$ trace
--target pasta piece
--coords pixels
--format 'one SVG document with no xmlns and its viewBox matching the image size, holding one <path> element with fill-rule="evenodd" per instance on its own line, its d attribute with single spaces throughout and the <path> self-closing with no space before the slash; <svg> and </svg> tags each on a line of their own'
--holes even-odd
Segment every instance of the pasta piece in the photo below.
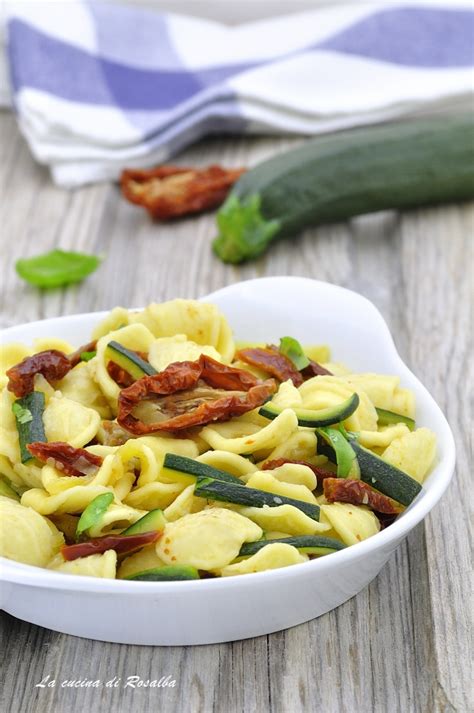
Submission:
<svg viewBox="0 0 474 713">
<path fill-rule="evenodd" d="M 248 479 L 247 484 L 250 488 L 254 488 L 286 497 L 314 504 L 318 503 L 312 492 L 304 485 L 284 482 L 274 477 L 271 471 L 258 471 Z M 304 466 L 299 467 L 304 468 Z"/>
<path fill-rule="evenodd" d="M 289 380 L 281 383 L 277 392 L 272 399 L 272 404 L 280 408 L 301 407 L 302 403 L 302 397 L 300 391 L 294 385 L 290 378 Z"/>
<path fill-rule="evenodd" d="M 316 409 L 321 409 L 338 404 L 350 397 L 355 391 L 358 393 L 360 401 L 358 408 L 344 423 L 346 428 L 353 431 L 370 430 L 377 430 L 377 413 L 374 406 L 365 392 L 358 386 L 354 384 L 348 384 L 343 377 L 327 376 L 316 376 L 303 383 L 299 388 L 302 399 L 303 408 Z"/>
<path fill-rule="evenodd" d="M 174 362 L 185 361 L 194 361 L 198 360 L 201 354 L 205 354 L 218 361 L 222 360 L 220 353 L 213 346 L 205 345 L 201 345 L 187 339 L 186 335 L 182 334 L 177 334 L 171 337 L 162 337 L 154 341 L 150 347 L 148 358 L 151 365 L 158 371 L 162 371 L 170 364 Z"/>
<path fill-rule="evenodd" d="M 163 461 L 159 462 L 151 448 L 144 443 L 141 439 L 131 439 L 117 449 L 117 456 L 124 465 L 126 469 L 132 469 L 139 470 L 137 485 L 139 487 L 157 480 L 161 466 Z"/>
<path fill-rule="evenodd" d="M 382 453 L 382 458 L 406 473 L 422 484 L 426 477 L 432 467 L 436 457 L 436 437 L 434 433 L 427 428 L 418 428 L 418 429 L 392 441 L 386 450 Z"/>
<path fill-rule="evenodd" d="M 115 331 L 107 333 L 98 340 L 96 349 L 97 353 L 95 358 L 88 363 L 94 378 L 109 404 L 115 416 L 117 412 L 117 402 L 120 391 L 118 384 L 112 379 L 107 370 L 108 359 L 105 355 L 105 351 L 110 341 L 115 341 L 122 345 L 128 349 L 147 353 L 154 340 L 153 334 L 142 324 L 131 324 Z"/>
<path fill-rule="evenodd" d="M 113 486 L 124 474 L 122 463 L 115 455 L 111 454 L 106 456 L 96 473 L 88 476 L 66 476 L 59 470 L 53 466 L 45 465 L 42 470 L 41 479 L 43 488 L 52 495 L 66 491 L 74 487 L 107 486 Z"/>
<path fill-rule="evenodd" d="M 44 567 L 48 562 L 59 550 L 64 543 L 64 537 L 52 523 L 29 507 L 26 507 L 12 499 L 0 496 L 0 554 L 6 558 L 27 564 Z"/>
<path fill-rule="evenodd" d="M 201 436 L 213 449 L 227 451 L 239 454 L 247 454 L 256 452 L 264 448 L 269 450 L 274 448 L 280 443 L 285 440 L 297 430 L 298 426 L 297 418 L 294 412 L 290 409 L 286 409 L 265 427 L 247 436 L 233 437 L 235 438 L 222 436 L 217 425 L 213 426 L 207 426 L 199 432 Z M 220 426 L 226 426 L 229 424 L 223 424 Z"/>
<path fill-rule="evenodd" d="M 215 450 L 209 450 L 195 459 L 198 461 L 204 463 L 213 467 L 227 472 L 238 477 L 247 476 L 253 473 L 257 470 L 257 466 L 248 459 L 236 454 L 227 451 Z"/>
<path fill-rule="evenodd" d="M 345 544 L 352 545 L 368 538 L 377 533 L 380 529 L 380 522 L 373 512 L 364 506 L 338 502 L 330 504 L 321 504 L 321 518 L 326 520 L 334 529 Z"/>
<path fill-rule="evenodd" d="M 38 488 L 32 488 L 23 494 L 21 500 L 21 504 L 32 508 L 37 512 L 43 515 L 48 515 L 54 513 L 81 513 L 94 498 L 103 493 L 109 492 L 113 489 L 98 485 L 93 485 L 83 486 L 79 485 L 50 496 L 45 490 Z"/>
<path fill-rule="evenodd" d="M 407 389 L 397 388 L 394 394 L 392 410 L 396 413 L 403 415 L 410 418 L 415 418 L 415 396 L 413 392 Z"/>
<path fill-rule="evenodd" d="M 201 511 L 207 505 L 207 501 L 203 498 L 198 497 L 194 495 L 195 484 L 193 483 L 186 487 L 164 511 L 165 518 L 169 522 L 173 522 L 189 514 Z"/>
<path fill-rule="evenodd" d="M 112 411 L 108 403 L 93 377 L 89 362 L 78 365 L 67 374 L 61 381 L 56 384 L 56 388 L 66 397 L 98 412 L 103 419 L 108 419 L 112 417 Z M 36 382 L 34 387 L 37 389 Z"/>
<path fill-rule="evenodd" d="M 16 480 L 12 478 L 12 482 L 22 487 L 31 488 L 41 487 L 42 483 L 42 469 L 32 462 L 28 464 L 15 463 L 13 466 L 13 470 L 17 479 Z"/>
<path fill-rule="evenodd" d="M 12 464 L 19 463 L 21 459 L 20 454 L 18 433 L 14 416 L 12 410 L 12 406 L 15 400 L 14 395 L 5 388 L 0 396 L 0 455 L 6 457 Z"/>
<path fill-rule="evenodd" d="M 238 512 L 259 525 L 264 530 L 285 532 L 289 535 L 311 535 L 323 533 L 330 529 L 330 524 L 315 521 L 293 505 L 284 504 L 276 507 L 263 506 L 262 508 L 252 507 L 243 507 L 238 508 Z"/>
<path fill-rule="evenodd" d="M 138 552 L 128 556 L 123 561 L 118 570 L 117 575 L 118 578 L 124 578 L 152 568 L 160 567 L 165 565 L 156 552 L 156 544 L 153 543 L 144 547 Z"/>
<path fill-rule="evenodd" d="M 179 494 L 183 491 L 186 486 L 182 483 L 164 483 L 158 482 L 148 483 L 140 487 L 133 489 L 124 499 L 125 503 L 130 506 L 135 508 L 149 510 L 158 508 L 163 509 L 170 505 Z"/>
<path fill-rule="evenodd" d="M 91 441 L 96 435 L 100 426 L 100 416 L 96 411 L 68 398 L 62 396 L 60 394 L 51 398 L 43 413 L 43 421 L 47 440 L 53 442 L 64 441 L 76 448 L 82 447 Z"/>
<path fill-rule="evenodd" d="M 235 348 L 231 330 L 225 317 L 216 306 L 208 303 L 191 300 L 177 299 L 159 304 L 153 303 L 140 313 L 130 314 L 130 322 L 138 322 L 145 325 L 155 337 L 167 337 L 179 334 L 185 334 L 187 338 L 201 345 L 211 346 L 217 349 L 225 362 L 229 363 L 234 356 Z"/>
<path fill-rule="evenodd" d="M 33 340 L 33 346 L 32 353 L 36 354 L 43 351 L 52 350 L 57 350 L 66 354 L 72 353 L 74 351 L 74 347 L 68 342 L 60 338 L 52 337 L 41 337 Z"/>
<path fill-rule="evenodd" d="M 329 361 L 331 357 L 329 345 L 304 345 L 303 350 L 305 354 L 309 359 L 321 364 Z"/>
<path fill-rule="evenodd" d="M 11 367 L 21 362 L 25 358 L 31 355 L 31 350 L 21 343 L 14 342 L 3 345 L 0 351 L 0 389 L 4 389 L 8 382 L 8 378 L 6 375 L 6 371 Z"/>
<path fill-rule="evenodd" d="M 299 464 L 287 463 L 272 470 L 267 471 L 276 479 L 285 483 L 289 483 L 306 487 L 310 491 L 316 490 L 317 484 L 317 479 L 315 473 L 307 466 Z M 310 502 L 315 502 L 315 500 L 311 500 Z"/>
<path fill-rule="evenodd" d="M 260 539 L 262 535 L 262 531 L 260 527 L 248 519 L 230 510 L 222 508 L 210 508 L 194 514 L 187 515 L 175 522 L 167 524 L 163 534 L 156 546 L 157 555 L 167 564 L 187 564 L 203 570 L 212 570 L 223 567 L 231 562 L 237 557 L 243 542 L 250 542 Z"/>
<path fill-rule="evenodd" d="M 122 531 L 134 523 L 146 514 L 146 511 L 132 508 L 122 503 L 111 503 L 107 509 L 103 514 L 97 523 L 88 528 L 88 535 L 92 538 L 99 537 L 104 535 Z"/>
<path fill-rule="evenodd" d="M 303 460 L 308 461 L 314 465 L 321 465 L 327 462 L 327 457 L 316 455 L 317 439 L 315 433 L 309 430 L 303 430 L 299 429 L 282 442 L 276 446 L 259 466 L 262 467 L 266 461 L 278 460 L 282 458 L 290 460 Z"/>
<path fill-rule="evenodd" d="M 116 578 L 117 553 L 113 550 L 108 550 L 101 554 L 95 554 L 78 558 L 72 561 L 66 561 L 60 553 L 48 563 L 48 569 L 66 574 L 78 575 L 112 579 Z"/>
<path fill-rule="evenodd" d="M 393 440 L 401 437 L 410 432 L 407 426 L 403 423 L 399 423 L 383 428 L 383 427 L 378 431 L 361 431 L 359 435 L 359 440 L 360 444 L 369 449 L 382 448 L 386 448 Z"/>
<path fill-rule="evenodd" d="M 127 309 L 120 307 L 114 307 L 107 315 L 94 329 L 92 333 L 92 339 L 97 340 L 106 335 L 110 335 L 110 333 L 129 325 L 129 312 Z"/>
<path fill-rule="evenodd" d="M 309 561 L 308 555 L 300 553 L 297 548 L 285 543 L 274 543 L 265 546 L 255 554 L 239 562 L 228 565 L 217 571 L 222 576 L 231 576 L 241 574 L 255 573 L 271 569 L 275 569 Z"/>
</svg>

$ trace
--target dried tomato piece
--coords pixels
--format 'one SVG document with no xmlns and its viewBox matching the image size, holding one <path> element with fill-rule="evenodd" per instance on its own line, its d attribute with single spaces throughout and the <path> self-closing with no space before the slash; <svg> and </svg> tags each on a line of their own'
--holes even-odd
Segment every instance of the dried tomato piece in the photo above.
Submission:
<svg viewBox="0 0 474 713">
<path fill-rule="evenodd" d="M 253 366 L 260 368 L 282 382 L 291 379 L 294 385 L 299 387 L 303 382 L 303 378 L 292 362 L 273 345 L 269 345 L 264 348 L 247 348 L 238 351 L 236 355 L 239 359 Z"/>
<path fill-rule="evenodd" d="M 328 478 L 323 481 L 324 496 L 328 502 L 333 502 L 337 501 L 365 505 L 378 512 L 392 515 L 397 514 L 403 511 L 403 506 L 398 503 L 394 500 L 378 492 L 365 483 L 359 480 L 350 480 L 342 478 Z"/>
<path fill-rule="evenodd" d="M 102 465 L 103 457 L 91 453 L 82 448 L 75 448 L 65 442 L 34 442 L 27 445 L 28 449 L 34 457 L 46 464 L 52 465 L 56 468 L 61 471 L 63 475 L 72 476 L 87 476 L 94 475 Z"/>
<path fill-rule="evenodd" d="M 71 363 L 66 354 L 54 349 L 43 351 L 24 359 L 19 363 L 7 370 L 6 374 L 9 380 L 7 389 L 12 392 L 18 397 L 22 397 L 34 390 L 34 379 L 35 375 L 41 373 L 48 382 L 60 381 L 72 368 Z"/>
<path fill-rule="evenodd" d="M 125 169 L 122 173 L 120 182 L 123 196 L 131 202 L 143 206 L 154 219 L 165 220 L 193 213 L 198 213 L 218 206 L 224 201 L 230 188 L 245 170 L 241 168 L 235 169 L 224 169 L 216 164 L 202 169 L 164 165 L 148 170 Z"/>
<path fill-rule="evenodd" d="M 311 359 L 309 365 L 303 369 L 302 369 L 301 373 L 306 380 L 315 376 L 324 375 L 333 375 L 331 372 L 321 365 Z"/>
<path fill-rule="evenodd" d="M 77 364 L 81 362 L 81 357 L 83 353 L 94 352 L 96 349 L 97 344 L 97 340 L 93 340 L 93 341 L 81 346 L 73 352 L 68 355 L 69 360 L 72 368 L 76 366 Z"/>
<path fill-rule="evenodd" d="M 101 554 L 108 550 L 114 549 L 119 554 L 123 554 L 132 552 L 156 541 L 161 537 L 163 531 L 153 531 L 150 532 L 132 535 L 108 535 L 92 539 L 82 543 L 62 546 L 61 553 L 66 560 L 71 561 L 81 557 L 86 557 L 93 554 Z"/>
<path fill-rule="evenodd" d="M 143 377 L 121 392 L 119 397 L 117 422 L 125 429 L 137 435 L 161 431 L 175 432 L 216 421 L 227 420 L 253 409 L 265 402 L 276 389 L 273 379 L 262 383 L 246 372 L 220 363 L 205 355 L 201 355 L 200 359 L 194 362 L 178 362 L 171 364 L 163 371 L 156 375 Z M 153 422 L 144 422 L 139 411 L 151 407 Z M 216 388 L 220 383 L 225 388 Z"/>
<path fill-rule="evenodd" d="M 128 372 L 113 361 L 109 361 L 106 366 L 107 372 L 112 379 L 121 387 L 127 387 L 134 383 L 134 379 Z"/>
<path fill-rule="evenodd" d="M 317 477 L 318 483 L 327 478 L 335 478 L 335 472 L 327 470 L 314 465 L 307 461 L 301 460 L 296 460 L 281 458 L 268 461 L 265 462 L 262 467 L 263 470 L 273 470 L 287 463 L 292 464 L 304 465 L 310 468 Z"/>
</svg>

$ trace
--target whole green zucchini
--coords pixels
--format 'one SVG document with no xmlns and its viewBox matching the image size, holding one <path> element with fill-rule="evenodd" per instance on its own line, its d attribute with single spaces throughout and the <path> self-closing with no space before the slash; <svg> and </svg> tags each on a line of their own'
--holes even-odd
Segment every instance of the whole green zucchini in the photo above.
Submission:
<svg viewBox="0 0 474 713">
<path fill-rule="evenodd" d="M 265 251 L 269 244 L 278 238 L 294 235 L 305 228 L 328 222 L 341 221 L 357 215 L 390 209 L 398 209 L 474 198 L 474 117 L 470 114 L 448 115 L 420 120 L 342 132 L 332 136 L 308 141 L 300 147 L 267 160 L 244 174 L 235 185 L 217 215 L 219 234 L 213 244 L 214 251 L 224 262 L 237 263 L 256 257 Z"/>
</svg>

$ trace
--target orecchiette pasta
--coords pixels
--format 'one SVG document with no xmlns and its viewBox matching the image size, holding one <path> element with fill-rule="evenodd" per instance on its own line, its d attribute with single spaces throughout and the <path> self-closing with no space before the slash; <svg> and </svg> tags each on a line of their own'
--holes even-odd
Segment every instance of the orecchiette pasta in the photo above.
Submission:
<svg viewBox="0 0 474 713">
<path fill-rule="evenodd" d="M 59 573 L 106 578 L 149 579 L 235 576 L 299 564 L 369 538 L 386 526 L 416 497 L 436 458 L 436 437 L 428 428 L 415 428 L 415 396 L 393 375 L 352 373 L 347 367 L 332 361 L 327 346 L 302 346 L 292 338 L 293 357 L 282 346 L 238 343 L 239 350 L 256 348 L 279 361 L 274 377 L 237 356 L 231 328 L 216 305 L 188 300 L 175 300 L 137 311 L 115 308 L 95 329 L 85 357 L 77 346 L 46 335 L 29 347 L 17 343 L 4 346 L 0 359 L 0 555 Z M 56 380 L 54 368 L 40 367 L 55 355 L 63 370 Z"/>
</svg>

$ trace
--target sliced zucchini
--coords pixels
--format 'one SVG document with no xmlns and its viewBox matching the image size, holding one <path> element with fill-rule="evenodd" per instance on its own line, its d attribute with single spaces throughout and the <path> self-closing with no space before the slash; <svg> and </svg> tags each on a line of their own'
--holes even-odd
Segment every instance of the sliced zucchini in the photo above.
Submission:
<svg viewBox="0 0 474 713">
<path fill-rule="evenodd" d="M 376 410 L 378 417 L 378 425 L 389 425 L 403 423 L 408 427 L 410 431 L 414 431 L 416 427 L 415 420 L 406 416 L 390 411 L 378 408 Z"/>
<path fill-rule="evenodd" d="M 322 440 L 324 444 L 327 448 L 320 448 L 318 445 L 318 451 L 323 454 L 329 456 L 329 459 L 337 464 L 337 477 L 345 478 L 349 477 L 356 478 L 360 478 L 359 468 L 356 455 L 349 442 L 340 430 L 328 428 L 317 429 L 317 434 Z"/>
<path fill-rule="evenodd" d="M 43 393 L 39 391 L 34 391 L 15 401 L 12 405 L 12 410 L 14 414 L 18 433 L 21 458 L 21 463 L 27 463 L 33 460 L 33 456 L 26 447 L 30 443 L 47 441 L 44 429 L 43 420 L 43 414 L 45 406 L 45 397 Z"/>
<path fill-rule="evenodd" d="M 407 474 L 360 445 L 356 440 L 350 440 L 350 446 L 356 455 L 360 471 L 360 479 L 389 497 L 406 506 L 410 504 L 422 490 L 422 486 L 415 480 Z"/>
<path fill-rule="evenodd" d="M 134 523 L 121 533 L 123 535 L 142 534 L 141 533 L 164 530 L 166 524 L 166 520 L 162 510 L 160 509 L 155 509 L 150 511 L 145 515 Z"/>
<path fill-rule="evenodd" d="M 133 378 L 137 380 L 147 375 L 155 375 L 158 373 L 153 366 L 143 359 L 135 352 L 126 348 L 116 341 L 112 341 L 107 344 L 105 351 L 105 357 L 119 366 L 127 372 Z"/>
<path fill-rule="evenodd" d="M 114 494 L 111 492 L 107 492 L 99 495 L 90 502 L 84 510 L 77 524 L 76 531 L 76 540 L 78 541 L 83 535 L 87 535 L 89 529 L 98 523 L 114 499 Z"/>
<path fill-rule="evenodd" d="M 15 500 L 20 501 L 20 497 L 12 487 L 0 476 L 0 496 L 6 497 Z"/>
<path fill-rule="evenodd" d="M 206 478 L 231 483 L 235 485 L 243 486 L 245 484 L 239 478 L 229 473 L 200 462 L 188 457 L 167 453 L 164 460 L 164 468 L 180 473 L 192 476 L 196 478 Z"/>
<path fill-rule="evenodd" d="M 194 493 L 198 496 L 214 500 L 232 503 L 260 508 L 265 506 L 274 507 L 286 504 L 292 505 L 300 510 L 314 520 L 319 521 L 320 509 L 318 505 L 252 488 L 239 486 L 226 482 L 210 479 L 212 478 L 198 478 Z"/>
<path fill-rule="evenodd" d="M 241 548 L 239 554 L 239 558 L 253 555 L 267 545 L 277 543 L 287 544 L 295 547 L 301 552 L 316 555 L 326 555 L 345 548 L 347 546 L 336 539 L 316 536 L 298 536 L 268 540 L 265 539 L 254 542 L 244 543 Z"/>
<path fill-rule="evenodd" d="M 296 407 L 292 409 L 295 413 L 297 417 L 299 426 L 314 428 L 319 428 L 335 424 L 343 421 L 354 413 L 359 404 L 359 396 L 355 392 L 351 397 L 338 405 L 319 410 L 315 410 Z M 271 401 L 263 405 L 259 410 L 259 414 L 269 419 L 275 419 L 285 408 L 274 405 Z"/>
<path fill-rule="evenodd" d="M 146 581 L 168 581 L 191 580 L 200 579 L 199 574 L 197 569 L 191 566 L 183 565 L 170 565 L 150 569 L 130 575 L 124 578 L 125 580 Z"/>
</svg>

